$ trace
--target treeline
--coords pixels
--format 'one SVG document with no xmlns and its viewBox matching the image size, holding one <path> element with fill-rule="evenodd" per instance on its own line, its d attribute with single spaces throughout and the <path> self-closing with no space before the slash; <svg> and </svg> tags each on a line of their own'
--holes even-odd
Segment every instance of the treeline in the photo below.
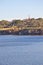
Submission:
<svg viewBox="0 0 43 65">
<path fill-rule="evenodd" d="M 0 21 L 0 29 L 3 29 L 3 28 L 11 28 L 11 27 L 15 27 L 13 30 L 6 30 L 6 31 L 4 31 L 2 30 L 2 31 L 0 30 L 0 36 L 2 33 L 4 36 L 5 34 L 14 34 L 14 35 L 43 35 L 43 18 L 34 19 L 34 18 L 23 19 L 23 20 L 12 20 L 12 21 L 2 20 L 2 21 Z M 36 28 L 35 30 L 34 28 Z M 31 29 L 31 28 L 33 28 Z M 37 29 L 37 28 L 39 28 Z M 15 26 L 16 26 L 16 27 Z M 19 29 L 18 29 L 19 28 Z M 21 28 L 21 29 L 20 28 Z M 29 29 L 28 29 L 29 28 Z"/>
<path fill-rule="evenodd" d="M 18 20 L 14 20 L 10 21 L 4 20 L 0 21 L 0 28 L 7 27 L 17 26 L 22 27 L 22 26 L 27 27 L 43 27 L 43 18 L 33 19 L 35 18 L 27 18 L 29 19 Z"/>
</svg>

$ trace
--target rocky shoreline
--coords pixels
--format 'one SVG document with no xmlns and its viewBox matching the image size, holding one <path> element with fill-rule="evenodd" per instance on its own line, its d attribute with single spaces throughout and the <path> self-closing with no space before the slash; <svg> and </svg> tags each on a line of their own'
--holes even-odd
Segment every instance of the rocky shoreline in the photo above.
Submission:
<svg viewBox="0 0 43 65">
<path fill-rule="evenodd" d="M 43 30 L 38 29 L 40 30 L 31 30 L 23 29 L 25 30 L 13 31 L 0 31 L 0 35 L 43 35 Z"/>
</svg>

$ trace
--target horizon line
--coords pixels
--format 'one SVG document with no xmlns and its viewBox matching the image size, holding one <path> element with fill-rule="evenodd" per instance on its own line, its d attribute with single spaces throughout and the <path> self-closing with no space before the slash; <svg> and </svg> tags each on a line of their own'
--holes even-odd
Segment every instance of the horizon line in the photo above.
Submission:
<svg viewBox="0 0 43 65">
<path fill-rule="evenodd" d="M 19 20 L 30 19 L 34 18 L 35 19 L 42 18 L 43 20 L 43 17 L 28 17 L 26 18 L 16 18 L 4 19 L 0 19 L 0 21 L 5 20 L 10 21 L 15 20 Z"/>
</svg>

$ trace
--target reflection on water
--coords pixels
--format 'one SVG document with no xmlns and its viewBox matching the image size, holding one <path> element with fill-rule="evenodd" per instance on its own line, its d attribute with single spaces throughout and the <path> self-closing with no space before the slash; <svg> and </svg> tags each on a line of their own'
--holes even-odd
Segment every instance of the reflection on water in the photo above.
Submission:
<svg viewBox="0 0 43 65">
<path fill-rule="evenodd" d="M 43 36 L 13 36 L 9 35 L 11 36 L 0 36 L 0 65 L 43 65 Z"/>
</svg>

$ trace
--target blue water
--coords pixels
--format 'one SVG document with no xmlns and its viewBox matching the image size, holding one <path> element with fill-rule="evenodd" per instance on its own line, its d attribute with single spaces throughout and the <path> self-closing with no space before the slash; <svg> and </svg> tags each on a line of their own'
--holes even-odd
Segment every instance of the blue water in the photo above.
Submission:
<svg viewBox="0 0 43 65">
<path fill-rule="evenodd" d="M 1 35 L 0 38 L 0 65 L 43 65 L 43 36 L 20 36 L 6 35 Z"/>
</svg>

